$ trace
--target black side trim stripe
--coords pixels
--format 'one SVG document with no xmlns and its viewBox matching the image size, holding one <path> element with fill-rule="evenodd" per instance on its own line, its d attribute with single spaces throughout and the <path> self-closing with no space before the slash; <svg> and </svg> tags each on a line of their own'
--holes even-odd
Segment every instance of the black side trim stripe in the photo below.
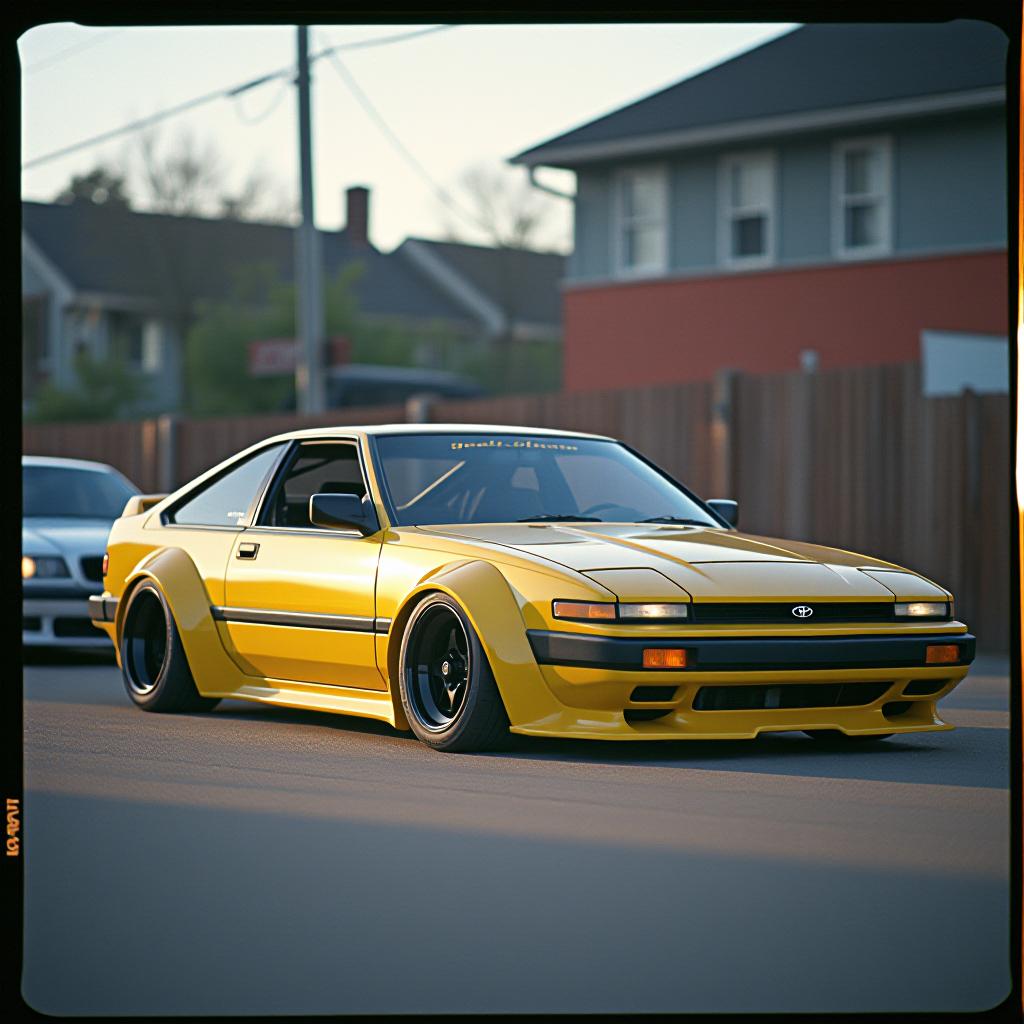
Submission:
<svg viewBox="0 0 1024 1024">
<path fill-rule="evenodd" d="M 213 606 L 211 610 L 213 618 L 220 621 L 331 630 L 366 633 L 387 633 L 391 623 L 391 619 L 314 613 L 306 613 L 261 609 Z"/>
<path fill-rule="evenodd" d="M 646 648 L 685 648 L 689 654 L 687 668 L 675 671 L 757 671 L 844 668 L 924 667 L 927 645 L 952 644 L 959 648 L 958 665 L 970 664 L 975 656 L 975 638 L 972 634 L 893 636 L 694 638 L 689 637 L 640 639 L 604 637 L 553 631 L 527 631 L 529 642 L 539 664 L 588 667 L 625 671 L 667 671 L 663 669 L 643 669 L 641 652 Z"/>
</svg>

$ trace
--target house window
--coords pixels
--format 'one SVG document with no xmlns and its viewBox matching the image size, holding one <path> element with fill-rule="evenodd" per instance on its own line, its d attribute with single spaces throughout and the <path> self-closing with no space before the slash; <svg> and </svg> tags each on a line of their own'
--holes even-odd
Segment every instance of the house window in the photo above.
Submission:
<svg viewBox="0 0 1024 1024">
<path fill-rule="evenodd" d="M 775 239 L 775 159 L 771 152 L 729 154 L 721 159 L 719 175 L 719 248 L 722 263 L 734 266 L 764 266 L 773 262 Z"/>
<path fill-rule="evenodd" d="M 111 313 L 110 318 L 111 353 L 133 370 L 147 374 L 157 373 L 161 368 L 163 360 L 161 326 L 159 321 L 127 313 Z"/>
<path fill-rule="evenodd" d="M 624 169 L 615 178 L 616 203 L 615 262 L 619 274 L 663 273 L 667 264 L 667 226 L 668 188 L 666 171 L 663 166 Z"/>
<path fill-rule="evenodd" d="M 835 145 L 833 155 L 833 234 L 835 254 L 842 258 L 868 257 L 886 254 L 891 250 L 891 141 L 887 136 L 840 141 Z"/>
</svg>

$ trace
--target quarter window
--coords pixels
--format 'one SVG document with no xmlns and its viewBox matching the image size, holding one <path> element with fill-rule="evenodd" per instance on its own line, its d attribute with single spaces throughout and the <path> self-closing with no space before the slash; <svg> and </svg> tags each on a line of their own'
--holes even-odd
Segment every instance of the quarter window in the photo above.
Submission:
<svg viewBox="0 0 1024 1024">
<path fill-rule="evenodd" d="M 719 176 L 719 246 L 723 264 L 743 266 L 769 264 L 774 257 L 775 160 L 771 152 L 728 155 L 722 159 Z"/>
<path fill-rule="evenodd" d="M 834 247 L 837 257 L 865 257 L 889 253 L 891 245 L 891 145 L 888 137 L 842 141 L 835 146 L 833 160 L 834 194 L 833 225 Z"/>
<path fill-rule="evenodd" d="M 667 261 L 667 179 L 664 167 L 648 167 L 637 169 L 627 169 L 618 174 L 615 181 L 615 241 L 617 270 L 623 274 L 659 273 L 664 271 Z"/>
<path fill-rule="evenodd" d="M 179 525 L 240 527 L 251 505 L 258 495 L 266 478 L 273 468 L 284 445 L 276 444 L 259 451 L 235 467 L 227 471 L 176 508 L 168 517 L 169 522 Z"/>
</svg>

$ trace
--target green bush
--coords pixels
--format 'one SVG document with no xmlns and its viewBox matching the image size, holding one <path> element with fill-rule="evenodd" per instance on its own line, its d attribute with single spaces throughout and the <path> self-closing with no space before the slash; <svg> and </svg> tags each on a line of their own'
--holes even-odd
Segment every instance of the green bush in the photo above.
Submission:
<svg viewBox="0 0 1024 1024">
<path fill-rule="evenodd" d="M 52 384 L 44 385 L 37 395 L 27 419 L 38 422 L 109 420 L 131 415 L 136 404 L 150 395 L 147 383 L 121 360 L 113 357 L 97 361 L 85 352 L 76 357 L 74 366 L 77 385 L 70 389 L 60 389 Z"/>
</svg>

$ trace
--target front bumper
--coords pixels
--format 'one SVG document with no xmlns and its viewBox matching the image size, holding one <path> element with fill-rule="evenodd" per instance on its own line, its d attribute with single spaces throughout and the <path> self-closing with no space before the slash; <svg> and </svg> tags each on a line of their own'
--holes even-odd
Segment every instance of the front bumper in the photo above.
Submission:
<svg viewBox="0 0 1024 1024">
<path fill-rule="evenodd" d="M 561 710 L 536 721 L 515 723 L 512 731 L 535 735 L 614 739 L 742 739 L 773 731 L 835 730 L 852 735 L 863 735 L 945 730 L 952 728 L 938 716 L 936 704 L 966 676 L 975 651 L 975 638 L 968 633 L 843 636 L 688 637 L 638 639 L 531 630 L 528 637 L 543 678 Z M 643 669 L 642 649 L 660 647 L 686 648 L 688 667 L 684 669 Z M 961 656 L 956 664 L 926 665 L 925 648 L 934 644 L 955 644 Z"/>
<path fill-rule="evenodd" d="M 23 597 L 23 646 L 41 647 L 108 648 L 110 644 L 109 636 L 92 624 L 88 598 L 85 594 L 56 597 Z"/>
</svg>

